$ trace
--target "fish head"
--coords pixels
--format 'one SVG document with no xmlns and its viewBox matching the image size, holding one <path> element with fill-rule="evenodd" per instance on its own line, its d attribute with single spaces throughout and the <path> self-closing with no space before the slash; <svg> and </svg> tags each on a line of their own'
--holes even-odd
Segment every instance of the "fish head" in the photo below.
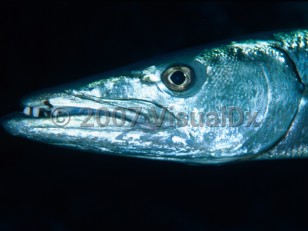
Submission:
<svg viewBox="0 0 308 231">
<path fill-rule="evenodd" d="M 194 49 L 188 52 L 172 54 L 163 58 L 113 71 L 81 81 L 38 93 L 23 99 L 24 112 L 8 116 L 3 123 L 6 129 L 11 133 L 47 143 L 90 151 L 145 158 L 178 161 L 188 163 L 220 163 L 242 159 L 252 158 L 269 149 L 283 137 L 290 126 L 295 115 L 301 96 L 300 84 L 293 70 L 288 66 L 289 62 L 283 52 L 274 48 L 272 43 L 234 43 L 216 48 L 202 49 Z"/>
</svg>

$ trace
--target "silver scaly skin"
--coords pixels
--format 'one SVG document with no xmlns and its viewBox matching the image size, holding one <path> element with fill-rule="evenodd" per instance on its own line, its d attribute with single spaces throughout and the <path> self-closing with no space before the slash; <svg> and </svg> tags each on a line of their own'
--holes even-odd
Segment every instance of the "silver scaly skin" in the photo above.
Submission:
<svg viewBox="0 0 308 231">
<path fill-rule="evenodd" d="M 239 160 L 258 159 L 275 159 L 308 156 L 308 107 L 307 103 L 308 65 L 308 30 L 299 30 L 288 33 L 280 33 L 267 40 L 249 40 L 224 44 L 214 48 L 196 48 L 177 53 L 145 63 L 124 68 L 49 90 L 30 96 L 23 101 L 24 113 L 15 113 L 4 117 L 2 123 L 6 130 L 10 133 L 46 143 L 89 151 L 136 157 L 202 164 L 222 163 Z M 164 115 L 161 126 L 156 123 L 161 115 Z M 230 120 L 241 121 L 243 122 L 235 126 Z M 132 124 L 138 113 L 137 121 Z M 115 113 L 108 114 L 106 110 Z M 203 120 L 198 119 L 201 114 Z M 105 124 L 108 118 L 110 123 Z"/>
</svg>

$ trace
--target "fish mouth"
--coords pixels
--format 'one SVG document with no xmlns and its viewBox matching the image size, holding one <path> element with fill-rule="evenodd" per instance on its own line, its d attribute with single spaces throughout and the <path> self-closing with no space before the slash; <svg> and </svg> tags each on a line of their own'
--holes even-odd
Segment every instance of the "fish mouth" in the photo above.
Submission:
<svg viewBox="0 0 308 231">
<path fill-rule="evenodd" d="M 141 130 L 147 132 L 154 132 L 164 128 L 171 127 L 165 122 L 165 118 L 172 118 L 176 121 L 177 119 L 172 112 L 162 105 L 150 101 L 139 99 L 103 99 L 81 95 L 76 95 L 67 92 L 51 97 L 42 96 L 35 99 L 30 99 L 24 100 L 21 112 L 14 113 L 2 118 L 2 124 L 11 134 L 27 136 L 34 128 L 47 129 L 53 128 L 64 129 L 87 130 L 95 130 L 108 129 L 114 131 L 124 131 L 128 129 Z"/>
</svg>

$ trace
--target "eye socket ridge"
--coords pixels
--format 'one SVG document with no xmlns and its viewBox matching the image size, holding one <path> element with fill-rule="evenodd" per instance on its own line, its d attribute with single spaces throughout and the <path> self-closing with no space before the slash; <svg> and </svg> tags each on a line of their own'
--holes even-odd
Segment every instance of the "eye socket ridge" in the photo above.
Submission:
<svg viewBox="0 0 308 231">
<path fill-rule="evenodd" d="M 189 66 L 183 65 L 175 65 L 166 69 L 162 74 L 162 81 L 166 86 L 168 88 L 173 91 L 180 92 L 187 90 L 191 85 L 194 79 L 194 75 L 193 71 Z"/>
</svg>

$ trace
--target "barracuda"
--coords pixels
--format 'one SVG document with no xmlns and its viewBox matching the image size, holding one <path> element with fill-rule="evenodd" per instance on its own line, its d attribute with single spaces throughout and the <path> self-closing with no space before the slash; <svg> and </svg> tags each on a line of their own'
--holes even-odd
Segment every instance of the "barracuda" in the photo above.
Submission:
<svg viewBox="0 0 308 231">
<path fill-rule="evenodd" d="M 184 162 L 188 163 L 211 164 L 253 159 L 275 159 L 308 156 L 308 120 L 307 91 L 306 87 L 308 80 L 308 30 L 297 30 L 289 33 L 278 33 L 266 39 L 235 41 L 214 47 L 200 47 L 173 54 L 154 60 L 120 69 L 31 95 L 23 100 L 23 112 L 11 114 L 3 118 L 2 123 L 6 130 L 12 134 L 47 143 L 89 151 L 136 157 Z"/>
</svg>

